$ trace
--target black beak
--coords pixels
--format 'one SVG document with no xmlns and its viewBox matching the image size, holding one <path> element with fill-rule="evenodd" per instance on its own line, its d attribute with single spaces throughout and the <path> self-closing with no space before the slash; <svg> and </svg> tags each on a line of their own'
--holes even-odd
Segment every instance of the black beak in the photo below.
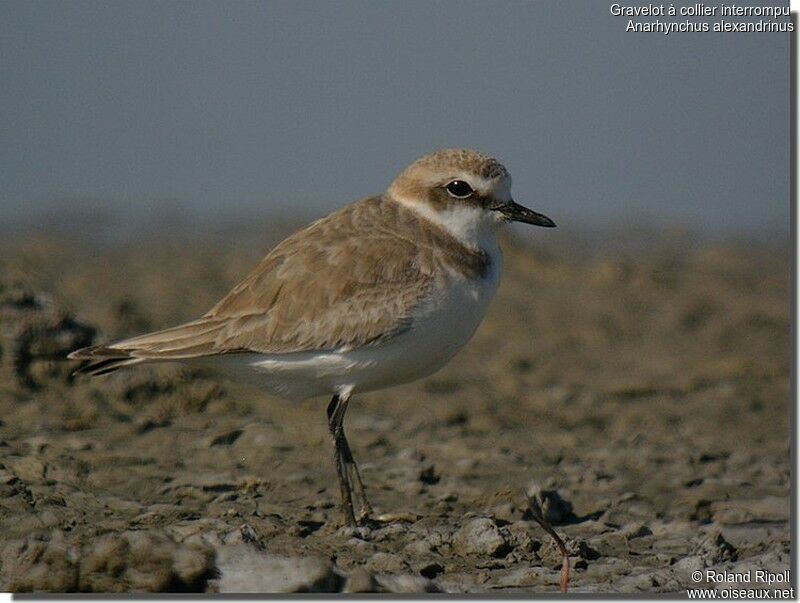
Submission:
<svg viewBox="0 0 800 603">
<path fill-rule="evenodd" d="M 542 214 L 538 213 L 518 204 L 512 200 L 510 200 L 492 208 L 501 212 L 508 220 L 526 223 L 543 227 L 555 227 L 556 225 L 551 219 Z"/>
</svg>

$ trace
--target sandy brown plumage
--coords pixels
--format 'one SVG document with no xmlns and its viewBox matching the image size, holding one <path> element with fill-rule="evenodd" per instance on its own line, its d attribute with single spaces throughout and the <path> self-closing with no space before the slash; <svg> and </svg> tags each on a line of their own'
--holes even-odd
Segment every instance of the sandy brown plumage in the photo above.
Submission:
<svg viewBox="0 0 800 603">
<path fill-rule="evenodd" d="M 233 290 L 200 319 L 179 326 L 106 345 L 80 349 L 69 357 L 93 361 L 79 370 L 92 374 L 102 374 L 120 367 L 149 360 L 177 360 L 241 352 L 280 354 L 315 350 L 348 349 L 379 344 L 394 337 L 408 328 L 415 308 L 450 271 L 460 271 L 464 276 L 479 277 L 486 271 L 488 259 L 483 251 L 464 245 L 440 227 L 422 218 L 419 214 L 384 195 L 361 200 L 318 221 L 284 240 Z"/>
</svg>

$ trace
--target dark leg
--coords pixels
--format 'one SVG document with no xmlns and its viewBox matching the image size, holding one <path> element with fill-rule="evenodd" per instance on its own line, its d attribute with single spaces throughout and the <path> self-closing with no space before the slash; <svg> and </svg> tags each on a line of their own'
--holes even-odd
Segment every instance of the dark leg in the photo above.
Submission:
<svg viewBox="0 0 800 603">
<path fill-rule="evenodd" d="M 372 508 L 366 496 L 365 491 L 357 465 L 353 457 L 347 441 L 344 435 L 344 431 L 342 428 L 343 438 L 343 458 L 348 475 L 350 485 L 358 501 L 358 515 L 356 519 L 360 523 L 368 519 L 373 512 Z"/>
<path fill-rule="evenodd" d="M 346 522 L 353 527 L 357 526 L 354 514 L 351 487 L 348 466 L 348 459 L 352 464 L 352 455 L 349 449 L 344 432 L 343 421 L 350 395 L 341 396 L 335 394 L 327 408 L 329 429 L 334 439 L 336 468 L 340 484 L 342 503 L 342 509 Z"/>
</svg>

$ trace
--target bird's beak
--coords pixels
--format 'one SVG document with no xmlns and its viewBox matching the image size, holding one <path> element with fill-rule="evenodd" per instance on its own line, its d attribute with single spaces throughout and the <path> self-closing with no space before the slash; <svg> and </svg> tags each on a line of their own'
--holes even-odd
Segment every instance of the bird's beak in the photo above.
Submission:
<svg viewBox="0 0 800 603">
<path fill-rule="evenodd" d="M 556 225 L 551 219 L 544 215 L 529 209 L 523 206 L 518 204 L 511 199 L 493 208 L 498 211 L 510 221 L 515 221 L 545 227 L 555 227 Z"/>
</svg>

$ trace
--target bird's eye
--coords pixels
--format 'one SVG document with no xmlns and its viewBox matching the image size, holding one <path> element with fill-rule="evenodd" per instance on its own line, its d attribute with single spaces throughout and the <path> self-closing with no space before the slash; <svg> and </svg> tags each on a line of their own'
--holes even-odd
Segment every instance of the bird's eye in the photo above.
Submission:
<svg viewBox="0 0 800 603">
<path fill-rule="evenodd" d="M 471 186 L 466 181 L 460 180 L 453 180 L 446 185 L 446 189 L 451 196 L 462 199 L 470 196 L 474 192 Z"/>
</svg>

